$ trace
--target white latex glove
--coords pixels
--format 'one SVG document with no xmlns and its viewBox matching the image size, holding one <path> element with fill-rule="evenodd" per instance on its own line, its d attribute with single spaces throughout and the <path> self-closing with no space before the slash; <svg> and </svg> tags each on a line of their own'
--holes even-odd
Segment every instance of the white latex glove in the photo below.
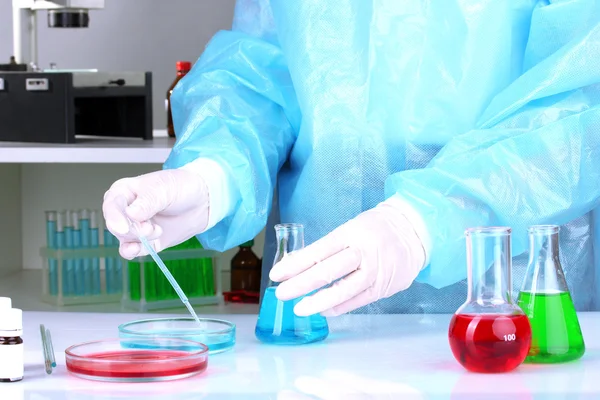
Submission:
<svg viewBox="0 0 600 400">
<path fill-rule="evenodd" d="M 114 183 L 104 196 L 103 211 L 107 229 L 118 238 L 120 245 L 119 251 L 122 257 L 129 259 L 148 254 L 132 230 L 126 216 L 132 221 L 137 223 L 138 227 L 157 252 L 181 243 L 193 236 L 201 233 L 217 222 L 221 218 L 209 218 L 210 202 L 209 190 L 213 192 L 212 187 L 224 171 L 211 160 L 201 159 L 188 164 L 178 169 L 156 171 L 136 177 L 120 179 Z"/>
<path fill-rule="evenodd" d="M 314 291 L 340 279 L 332 285 L 302 299 L 294 308 L 295 315 L 306 316 L 319 313 L 325 316 L 337 316 L 390 296 L 409 287 L 424 266 L 426 256 L 424 247 L 415 230 L 402 211 L 405 206 L 400 200 L 393 197 L 373 208 L 362 213 L 352 220 L 339 227 L 323 238 L 301 250 L 293 253 L 276 264 L 272 269 L 269 276 L 272 281 L 281 283 L 276 290 L 276 296 L 283 301 L 294 299 Z"/>
</svg>

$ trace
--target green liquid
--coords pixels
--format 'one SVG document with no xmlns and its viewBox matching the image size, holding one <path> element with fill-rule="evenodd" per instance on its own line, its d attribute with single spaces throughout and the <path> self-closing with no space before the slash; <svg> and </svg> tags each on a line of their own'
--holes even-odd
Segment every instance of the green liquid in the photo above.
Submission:
<svg viewBox="0 0 600 400">
<path fill-rule="evenodd" d="M 525 362 L 530 363 L 560 363 L 578 359 L 585 353 L 585 346 L 577 315 L 569 292 L 550 294 L 533 294 L 529 292 L 520 292 L 518 304 L 530 320 L 532 331 L 532 340 L 531 347 Z"/>
<path fill-rule="evenodd" d="M 164 261 L 166 266 L 188 297 L 195 297 L 216 296 L 216 291 L 211 257 L 205 259 L 171 260 Z M 157 265 L 154 261 L 144 262 L 144 285 L 146 301 L 155 301 L 179 299 L 179 297 Z M 140 271 L 142 267 L 141 262 L 129 261 L 129 284 L 131 301 L 141 301 L 141 292 Z M 197 248 L 203 248 L 196 238 L 192 237 L 187 241 L 163 251 Z"/>
</svg>

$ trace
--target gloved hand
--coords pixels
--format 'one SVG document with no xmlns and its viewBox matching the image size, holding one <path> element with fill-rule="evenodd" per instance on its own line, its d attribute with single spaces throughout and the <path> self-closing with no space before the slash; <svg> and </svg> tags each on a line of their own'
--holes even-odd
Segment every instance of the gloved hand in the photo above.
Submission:
<svg viewBox="0 0 600 400">
<path fill-rule="evenodd" d="M 207 228 L 209 217 L 209 193 L 206 181 L 198 167 L 191 163 L 181 168 L 158 171 L 131 178 L 117 180 L 104 195 L 103 212 L 107 228 L 120 242 L 119 252 L 126 260 L 148 254 L 132 230 L 126 216 L 133 222 L 137 223 L 138 228 L 157 252 L 181 243 L 193 236 L 203 232 Z"/>
<path fill-rule="evenodd" d="M 332 285 L 302 299 L 294 308 L 295 315 L 306 316 L 319 313 L 325 316 L 336 316 L 353 310 L 394 294 L 409 287 L 425 264 L 425 251 L 422 243 L 413 227 L 402 212 L 403 202 L 393 197 L 373 208 L 362 213 L 352 220 L 339 227 L 323 238 L 301 250 L 293 253 L 276 264 L 268 275 L 273 282 L 283 282 L 276 288 L 276 296 L 283 301 L 294 299 L 314 291 L 340 279 Z"/>
</svg>

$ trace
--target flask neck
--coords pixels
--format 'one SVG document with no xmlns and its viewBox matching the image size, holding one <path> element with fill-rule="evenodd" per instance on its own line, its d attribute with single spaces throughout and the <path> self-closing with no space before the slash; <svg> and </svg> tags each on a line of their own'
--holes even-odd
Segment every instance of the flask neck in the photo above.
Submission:
<svg viewBox="0 0 600 400">
<path fill-rule="evenodd" d="M 511 292 L 511 262 L 510 229 L 503 228 L 499 231 L 469 232 L 467 239 L 468 288 L 467 303 L 476 303 L 481 306 L 495 306 L 503 304 L 512 303 Z M 502 228 L 486 228 L 489 230 Z"/>
<path fill-rule="evenodd" d="M 559 239 L 558 232 L 554 233 L 547 233 L 534 231 L 529 233 L 530 239 L 530 249 L 529 263 L 553 263 L 558 261 L 559 257 Z"/>
<path fill-rule="evenodd" d="M 296 228 L 284 228 L 276 229 L 277 248 L 277 252 L 276 256 L 275 263 L 279 262 L 282 258 L 286 256 L 295 251 L 301 250 L 304 246 L 304 237 L 303 230 Z"/>
<path fill-rule="evenodd" d="M 542 293 L 551 293 L 568 291 L 566 280 L 560 263 L 559 250 L 559 237 L 558 226 L 536 226 L 529 229 L 529 261 L 526 276 L 521 291 L 525 292 Z"/>
<path fill-rule="evenodd" d="M 304 248 L 304 233 L 303 226 L 299 224 L 280 224 L 275 226 L 277 245 L 277 249 L 274 260 L 273 265 L 276 264 L 291 253 L 300 250 Z M 277 284 L 269 280 L 269 286 L 277 286 Z"/>
</svg>

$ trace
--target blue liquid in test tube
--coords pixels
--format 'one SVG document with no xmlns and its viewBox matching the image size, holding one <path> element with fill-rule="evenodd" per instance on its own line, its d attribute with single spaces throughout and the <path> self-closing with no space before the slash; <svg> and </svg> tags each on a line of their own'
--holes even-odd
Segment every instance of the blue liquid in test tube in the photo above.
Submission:
<svg viewBox="0 0 600 400">
<path fill-rule="evenodd" d="M 57 211 L 46 211 L 46 229 L 47 247 L 50 249 L 56 249 L 57 247 L 56 236 L 57 230 L 56 226 L 57 222 Z M 58 263 L 56 259 L 48 259 L 49 285 L 48 289 L 50 294 L 55 297 L 58 293 Z"/>
<path fill-rule="evenodd" d="M 116 257 L 114 259 L 115 265 L 114 286 L 113 290 L 117 293 L 121 291 L 123 286 L 123 263 L 121 257 Z M 113 246 L 118 247 L 119 245 L 119 240 L 115 236 L 111 234 L 111 238 Z"/>
<path fill-rule="evenodd" d="M 86 209 L 79 210 L 79 224 L 81 232 L 81 244 L 82 248 L 91 248 L 90 216 L 90 212 Z M 84 292 L 85 295 L 90 295 L 93 293 L 92 276 L 92 258 L 86 258 L 82 260 Z"/>
<path fill-rule="evenodd" d="M 116 259 L 113 257 L 106 257 L 105 260 L 106 263 L 105 268 L 106 290 L 107 293 L 114 293 L 115 285 L 115 275 Z M 103 238 L 105 247 L 114 247 L 112 237 L 112 235 L 108 229 L 104 227 L 104 234 Z"/>
<path fill-rule="evenodd" d="M 85 293 L 85 284 L 83 270 L 83 260 L 79 258 L 73 259 L 75 281 L 74 294 L 78 296 L 83 296 Z M 73 249 L 81 249 L 81 231 L 79 221 L 79 213 L 75 211 L 71 212 L 73 227 Z"/>
<path fill-rule="evenodd" d="M 101 281 L 100 266 L 100 262 L 99 258 L 93 258 L 91 261 L 91 270 L 92 290 L 92 294 L 101 294 Z M 99 248 L 99 231 L 98 224 L 97 211 L 91 209 L 90 214 L 90 247 L 95 248 Z"/>
<path fill-rule="evenodd" d="M 74 259 L 68 259 L 63 262 L 63 296 L 71 296 L 75 294 L 75 282 Z M 73 249 L 73 212 L 69 210 L 65 212 L 65 245 L 66 249 Z"/>
<path fill-rule="evenodd" d="M 66 216 L 64 212 L 57 213 L 56 226 L 56 249 L 65 249 L 65 222 Z M 66 260 L 62 260 L 61 265 L 58 265 L 58 259 L 57 262 L 57 284 L 58 288 L 57 293 L 65 294 L 65 286 Z M 58 276 L 59 270 L 60 268 L 60 281 Z"/>
</svg>

